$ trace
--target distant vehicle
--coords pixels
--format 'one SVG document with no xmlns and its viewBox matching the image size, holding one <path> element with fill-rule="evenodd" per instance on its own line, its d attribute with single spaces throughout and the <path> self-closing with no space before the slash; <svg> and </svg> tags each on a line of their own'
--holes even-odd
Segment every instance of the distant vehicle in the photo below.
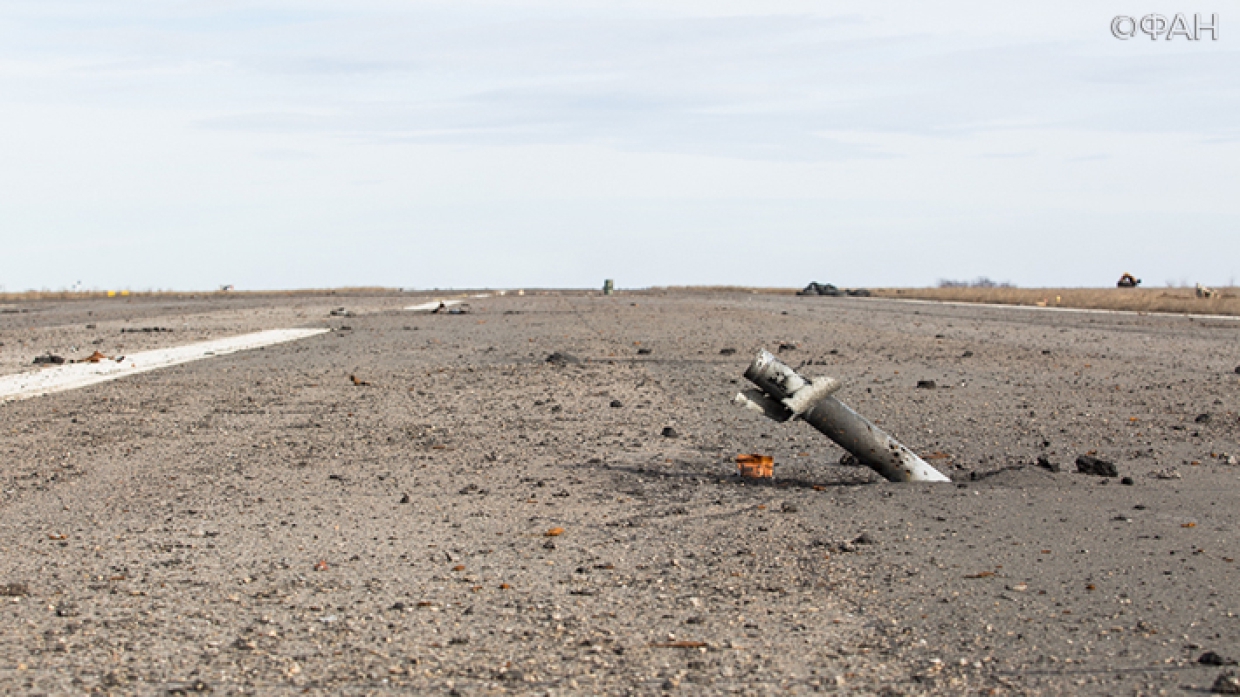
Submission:
<svg viewBox="0 0 1240 697">
<path fill-rule="evenodd" d="M 1117 287 L 1122 288 L 1134 288 L 1140 285 L 1142 281 L 1134 276 L 1130 273 L 1124 272 L 1117 283 Z"/>
<path fill-rule="evenodd" d="M 223 292 L 233 291 L 236 287 L 232 284 L 220 285 L 220 291 Z"/>
</svg>

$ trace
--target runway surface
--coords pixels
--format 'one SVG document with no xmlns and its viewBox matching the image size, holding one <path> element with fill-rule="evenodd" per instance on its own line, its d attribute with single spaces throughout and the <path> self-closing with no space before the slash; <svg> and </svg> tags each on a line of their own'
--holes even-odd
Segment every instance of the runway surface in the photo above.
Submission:
<svg viewBox="0 0 1240 697">
<path fill-rule="evenodd" d="M 326 693 L 597 694 L 832 692 L 850 694 L 1201 694 L 1227 668 L 1197 662 L 1206 651 L 1240 658 L 1238 534 L 1240 342 L 1238 323 L 1164 316 L 1028 312 L 1004 308 L 706 292 L 600 294 L 583 292 L 471 298 L 463 315 L 406 311 L 437 298 L 402 295 L 30 303 L 0 317 L 0 368 L 13 377 L 50 348 L 70 355 L 161 349 L 274 328 L 329 330 L 296 340 L 1 405 L 0 686 L 13 693 L 260 694 Z M 894 485 L 839 462 L 843 451 L 802 423 L 776 424 L 728 403 L 757 349 L 768 348 L 807 375 L 833 375 L 845 384 L 837 396 L 953 478 L 951 485 Z M 773 454 L 774 482 L 735 477 L 736 454 Z M 1113 461 L 1120 478 L 1079 475 L 1073 462 L 1085 453 Z"/>
</svg>

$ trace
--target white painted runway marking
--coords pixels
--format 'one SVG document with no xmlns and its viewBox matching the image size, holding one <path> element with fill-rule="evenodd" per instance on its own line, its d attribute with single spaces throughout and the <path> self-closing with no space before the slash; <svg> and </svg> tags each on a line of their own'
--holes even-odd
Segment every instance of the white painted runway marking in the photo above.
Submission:
<svg viewBox="0 0 1240 697">
<path fill-rule="evenodd" d="M 403 308 L 408 311 L 432 311 L 441 306 L 449 307 L 454 305 L 461 304 L 461 300 L 445 300 L 441 301 L 438 300 L 430 302 Z"/>
<path fill-rule="evenodd" d="M 906 298 L 875 297 L 874 300 L 935 305 L 944 305 L 962 307 L 977 307 L 1007 309 L 1021 309 L 1025 310 L 1093 314 L 1105 314 L 1199 319 L 1240 321 L 1240 316 L 1179 313 L 1085 308 L 1059 307 L 988 303 L 976 303 L 957 301 L 942 301 Z"/>
<path fill-rule="evenodd" d="M 0 403 L 25 399 L 55 392 L 79 388 L 140 373 L 198 360 L 301 339 L 327 332 L 329 329 L 276 329 L 202 342 L 183 346 L 145 351 L 125 356 L 123 361 L 103 360 L 97 363 L 77 363 L 42 369 L 38 371 L 0 377 Z"/>
<path fill-rule="evenodd" d="M 441 303 L 445 308 L 463 303 L 461 299 L 453 299 L 451 300 L 436 300 L 429 302 L 403 308 L 407 311 L 432 311 L 440 307 Z M 490 293 L 470 295 L 469 297 L 477 299 L 487 298 L 492 297 Z"/>
</svg>

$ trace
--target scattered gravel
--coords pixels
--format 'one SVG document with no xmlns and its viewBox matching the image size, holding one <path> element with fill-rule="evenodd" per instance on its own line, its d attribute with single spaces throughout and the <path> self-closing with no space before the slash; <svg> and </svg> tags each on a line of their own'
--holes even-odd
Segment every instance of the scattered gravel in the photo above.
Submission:
<svg viewBox="0 0 1240 697">
<path fill-rule="evenodd" d="M 0 490 L 0 679 L 10 693 L 225 694 L 480 694 L 832 693 L 901 695 L 1206 693 L 1238 686 L 1202 653 L 1232 656 L 1240 642 L 1236 467 L 1227 464 L 1240 438 L 1235 382 L 1219 378 L 1234 355 L 1235 328 L 1160 316 L 1048 313 L 839 297 L 819 304 L 775 295 L 657 291 L 630 305 L 572 293 L 476 298 L 469 318 L 421 314 L 410 332 L 409 297 L 349 297 L 352 329 L 4 406 L 0 415 L 6 450 Z M 837 396 L 954 478 L 950 485 L 896 485 L 841 461 L 842 450 L 800 421 L 778 424 L 728 404 L 754 351 L 794 340 L 800 356 L 844 383 Z M 59 345 L 31 338 L 62 336 L 80 348 L 125 326 L 171 326 L 177 332 L 125 334 L 129 342 L 194 342 L 201 320 L 221 329 L 277 317 L 323 327 L 343 298 L 289 297 L 34 303 L 0 317 L 0 340 L 23 364 Z M 1090 451 L 1118 463 L 1139 486 L 1116 486 L 1055 467 Z M 759 481 L 736 476 L 739 452 L 773 455 L 776 477 Z M 635 342 L 660 346 L 659 360 L 632 360 Z M 920 373 L 951 389 L 917 389 L 910 378 Z"/>
</svg>

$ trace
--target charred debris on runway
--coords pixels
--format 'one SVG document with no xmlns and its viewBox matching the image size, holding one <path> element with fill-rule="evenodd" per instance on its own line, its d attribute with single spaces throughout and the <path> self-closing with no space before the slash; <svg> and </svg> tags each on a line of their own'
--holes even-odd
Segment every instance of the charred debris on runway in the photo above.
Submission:
<svg viewBox="0 0 1240 697">
<path fill-rule="evenodd" d="M 820 296 L 837 297 L 841 296 L 860 297 L 870 297 L 872 293 L 868 290 L 863 288 L 857 289 L 846 288 L 842 289 L 830 283 L 822 284 L 812 280 L 805 288 L 797 292 L 797 296 Z"/>
</svg>

